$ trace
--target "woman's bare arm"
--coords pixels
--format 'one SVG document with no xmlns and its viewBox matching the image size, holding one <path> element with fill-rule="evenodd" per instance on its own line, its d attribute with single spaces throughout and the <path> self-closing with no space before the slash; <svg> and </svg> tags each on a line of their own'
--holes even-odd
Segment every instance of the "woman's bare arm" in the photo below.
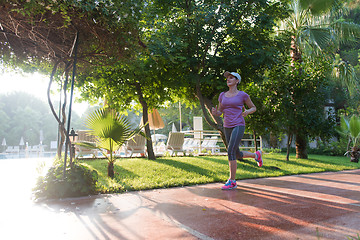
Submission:
<svg viewBox="0 0 360 240">
<path fill-rule="evenodd" d="M 256 111 L 256 107 L 249 97 L 245 102 L 246 104 L 249 108 L 250 109 L 245 109 L 245 111 L 241 114 L 245 117 L 250 114 L 254 113 Z"/>
</svg>

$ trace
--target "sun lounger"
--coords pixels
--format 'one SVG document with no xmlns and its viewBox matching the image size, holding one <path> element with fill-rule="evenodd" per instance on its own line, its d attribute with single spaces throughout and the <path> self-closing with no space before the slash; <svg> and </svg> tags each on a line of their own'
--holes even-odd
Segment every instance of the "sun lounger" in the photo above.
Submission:
<svg viewBox="0 0 360 240">
<path fill-rule="evenodd" d="M 138 134 L 133 138 L 128 141 L 126 145 L 126 153 L 129 152 L 130 152 L 130 156 L 131 158 L 134 153 L 138 153 L 146 155 L 146 145 L 145 147 L 146 142 L 146 138 L 141 135 Z"/>
<path fill-rule="evenodd" d="M 201 144 L 202 149 L 210 150 L 213 154 L 216 152 L 220 152 L 220 149 L 218 145 L 217 144 L 218 139 L 217 136 L 212 136 L 211 138 L 207 138 L 203 141 L 202 146 Z"/>
<path fill-rule="evenodd" d="M 75 157 L 82 157 L 86 155 L 91 155 L 94 157 L 98 155 L 98 150 L 96 149 L 91 149 L 83 146 L 77 145 L 75 145 Z M 79 130 L 76 132 L 78 135 L 76 141 L 77 142 L 85 142 L 96 143 L 96 138 L 93 134 L 92 136 L 89 131 L 85 130 Z"/>
<path fill-rule="evenodd" d="M 198 143 L 198 141 L 197 141 L 192 138 L 185 138 L 183 146 L 184 151 L 186 151 L 188 153 L 192 152 L 197 149 L 199 149 L 200 145 Z"/>
<path fill-rule="evenodd" d="M 184 133 L 180 132 L 171 132 L 170 131 L 169 136 L 167 143 L 166 150 L 170 150 L 171 152 L 171 156 L 175 155 L 173 154 L 179 152 L 184 152 L 183 148 L 184 140 Z"/>
</svg>

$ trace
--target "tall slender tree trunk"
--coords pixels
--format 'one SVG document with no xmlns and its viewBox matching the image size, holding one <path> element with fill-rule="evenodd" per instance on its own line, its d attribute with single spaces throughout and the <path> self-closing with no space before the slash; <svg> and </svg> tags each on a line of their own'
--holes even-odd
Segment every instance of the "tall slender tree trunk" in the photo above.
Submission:
<svg viewBox="0 0 360 240">
<path fill-rule="evenodd" d="M 277 136 L 272 132 L 270 132 L 270 141 L 269 143 L 271 148 L 276 148 L 278 147 L 278 143 Z"/>
<path fill-rule="evenodd" d="M 205 120 L 210 126 L 219 131 L 221 139 L 222 139 L 225 146 L 227 148 L 228 143 L 227 143 L 225 135 L 223 128 L 223 123 L 222 118 L 217 116 L 213 116 L 211 113 L 211 108 L 214 107 L 211 100 L 203 96 L 200 89 L 200 86 L 197 86 L 197 90 L 195 94 L 199 101 Z"/>
<path fill-rule="evenodd" d="M 71 65 L 70 63 L 65 63 L 65 67 L 64 74 L 66 75 L 66 79 L 62 90 L 64 91 L 64 102 L 62 106 L 61 107 L 61 111 L 59 111 L 59 116 L 56 112 L 52 103 L 50 95 L 52 82 L 58 68 L 59 64 L 63 62 L 64 61 L 60 60 L 59 61 L 55 63 L 51 74 L 48 86 L 47 93 L 48 102 L 51 110 L 59 126 L 59 131 L 60 137 L 57 150 L 57 154 L 60 159 L 63 146 L 64 143 L 67 136 L 67 132 L 65 128 L 66 119 L 66 115 L 65 111 L 66 107 L 66 95 L 67 85 L 68 75 L 68 71 Z"/>
<path fill-rule="evenodd" d="M 296 158 L 304 159 L 308 159 L 307 150 L 307 137 L 304 133 L 303 135 L 302 129 L 297 129 L 295 134 L 296 136 L 295 145 L 296 143 Z M 300 49 L 296 41 L 296 37 L 292 35 L 291 40 L 290 54 L 291 58 L 291 65 L 294 69 L 295 71 L 295 63 L 301 63 L 302 61 L 302 54 Z M 303 72 L 301 67 L 298 69 L 299 73 Z"/>
<path fill-rule="evenodd" d="M 298 45 L 297 46 L 296 37 L 294 36 L 291 37 L 290 55 L 291 59 L 291 63 L 292 67 L 295 67 L 295 63 L 301 63 L 302 61 L 302 54 Z"/>
<path fill-rule="evenodd" d="M 148 107 L 147 103 L 143 97 L 143 96 L 140 83 L 139 82 L 135 82 L 135 86 L 137 90 L 140 104 L 142 105 L 143 111 L 143 120 L 144 124 L 148 123 L 148 111 Z M 145 127 L 145 133 L 147 137 L 146 141 L 147 147 L 147 149 L 148 159 L 155 160 L 156 158 L 155 154 L 154 153 L 152 141 L 151 136 L 150 128 L 149 124 L 147 124 Z"/>
<path fill-rule="evenodd" d="M 287 147 L 286 161 L 289 161 L 290 149 L 292 141 L 293 135 L 289 130 L 288 134 Z"/>
<path fill-rule="evenodd" d="M 256 138 L 257 140 L 257 135 L 255 131 L 253 131 L 253 136 L 255 147 L 255 151 L 258 151 L 258 144 Z"/>
</svg>

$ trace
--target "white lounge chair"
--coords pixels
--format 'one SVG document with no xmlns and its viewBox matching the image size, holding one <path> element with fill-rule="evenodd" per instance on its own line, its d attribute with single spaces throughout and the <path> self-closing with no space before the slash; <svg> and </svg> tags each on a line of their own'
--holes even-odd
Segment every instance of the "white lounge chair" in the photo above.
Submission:
<svg viewBox="0 0 360 240">
<path fill-rule="evenodd" d="M 18 146 L 14 146 L 13 151 L 13 153 L 19 153 L 20 151 L 20 147 Z"/>
<path fill-rule="evenodd" d="M 92 155 L 93 157 L 97 156 L 98 152 L 98 150 L 97 149 L 93 149 L 87 148 L 83 146 L 77 145 L 75 145 L 75 157 L 82 157 L 86 155 Z M 92 136 L 88 130 L 79 130 L 75 132 L 78 134 L 77 138 L 75 142 L 87 142 L 96 143 L 96 138 L 93 134 Z M 71 137 L 70 139 L 72 140 Z"/>
<path fill-rule="evenodd" d="M 183 148 L 184 140 L 184 133 L 180 132 L 171 132 L 170 131 L 169 136 L 167 143 L 166 150 L 170 150 L 171 152 L 171 156 L 175 155 L 173 154 L 179 152 L 184 152 Z"/>
<path fill-rule="evenodd" d="M 8 146 L 5 152 L 8 153 L 13 153 L 14 149 L 14 147 L 12 146 Z"/>
<path fill-rule="evenodd" d="M 145 147 L 146 142 L 146 138 L 141 135 L 138 134 L 128 141 L 126 145 L 126 154 L 129 150 L 131 158 L 134 153 L 138 153 L 146 155 L 146 145 Z"/>
<path fill-rule="evenodd" d="M 205 148 L 207 150 L 212 150 L 210 151 L 214 154 L 216 152 L 220 152 L 220 149 L 218 145 L 217 144 L 218 139 L 217 136 L 213 136 L 210 138 L 208 138 L 204 140 L 202 147 L 203 148 Z M 204 143 L 206 140 L 206 144 L 205 145 Z"/>
</svg>

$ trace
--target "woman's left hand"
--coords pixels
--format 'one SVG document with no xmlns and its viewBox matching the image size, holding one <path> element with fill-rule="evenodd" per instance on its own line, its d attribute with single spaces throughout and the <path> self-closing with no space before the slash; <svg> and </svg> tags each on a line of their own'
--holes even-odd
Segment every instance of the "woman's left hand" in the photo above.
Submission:
<svg viewBox="0 0 360 240">
<path fill-rule="evenodd" d="M 254 113 L 256 111 L 256 107 L 251 100 L 249 96 L 245 102 L 246 104 L 249 108 L 250 109 L 246 109 L 244 105 L 243 109 L 244 111 L 242 112 L 242 116 L 245 117 L 250 114 Z"/>
<path fill-rule="evenodd" d="M 242 112 L 242 116 L 245 117 L 249 114 L 248 110 L 246 110 Z"/>
</svg>

